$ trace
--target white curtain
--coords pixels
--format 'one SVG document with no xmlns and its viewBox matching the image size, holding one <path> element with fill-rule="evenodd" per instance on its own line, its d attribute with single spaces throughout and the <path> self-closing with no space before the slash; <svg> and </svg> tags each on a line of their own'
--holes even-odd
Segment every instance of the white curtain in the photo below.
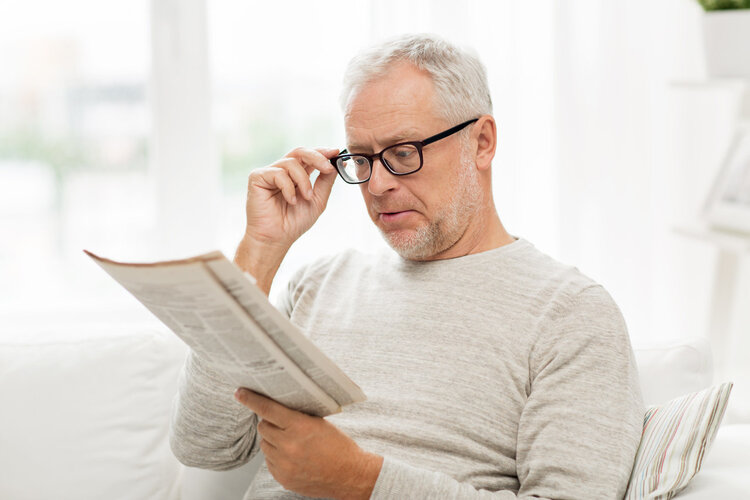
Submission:
<svg viewBox="0 0 750 500">
<path fill-rule="evenodd" d="M 555 98 L 560 259 L 574 264 L 607 287 L 621 308 L 635 342 L 710 336 L 708 311 L 712 297 L 717 249 L 710 243 L 677 234 L 675 228 L 701 225 L 699 212 L 710 187 L 731 134 L 737 110 L 737 87 L 705 78 L 701 34 L 702 9 L 692 0 L 614 2 L 591 0 L 565 0 L 555 4 Z M 746 339 L 750 321 L 748 308 L 748 275 L 746 263 L 740 277 L 728 347 L 731 356 L 721 371 L 737 383 L 733 396 L 733 415 L 747 413 L 750 393 L 745 387 L 750 380 L 744 361 L 750 348 Z"/>
<path fill-rule="evenodd" d="M 498 123 L 499 144 L 493 167 L 493 179 L 495 200 L 501 219 L 511 233 L 522 235 L 544 250 L 555 253 L 559 247 L 555 217 L 557 201 L 554 150 L 554 52 L 553 41 L 554 15 L 553 2 L 538 3 L 478 0 L 401 2 L 393 1 L 372 1 L 372 41 L 405 32 L 422 31 L 437 33 L 454 42 L 474 49 L 487 68 L 495 116 Z"/>
<path fill-rule="evenodd" d="M 216 59 L 242 63 L 246 55 L 261 49 L 269 67 L 247 66 L 248 74 L 302 64 L 291 76 L 304 82 L 315 77 L 308 73 L 319 67 L 330 87 L 341 79 L 332 77 L 358 48 L 390 36 L 407 32 L 434 32 L 462 45 L 473 47 L 487 67 L 499 133 L 499 146 L 493 168 L 494 195 L 500 217 L 511 234 L 521 235 L 560 261 L 577 266 L 586 275 L 603 284 L 621 308 L 634 342 L 706 336 L 716 249 L 709 244 L 679 236 L 674 228 L 698 223 L 698 214 L 731 131 L 733 91 L 704 82 L 700 25 L 702 12 L 694 0 L 635 1 L 563 0 L 557 2 L 374 0 L 349 8 L 343 2 L 331 2 L 326 10 L 310 12 L 300 3 L 297 9 L 320 22 L 300 24 L 283 31 L 276 10 L 239 9 L 240 26 L 252 17 L 256 28 L 291 36 L 291 42 L 243 46 L 225 26 L 214 25 L 214 35 L 226 41 Z M 367 218 L 357 189 L 337 182 L 327 211 L 316 226 L 295 244 L 281 268 L 270 294 L 274 297 L 298 265 L 347 246 L 369 249 L 383 243 Z M 313 48 L 327 19 L 338 23 L 336 13 L 352 22 L 345 33 L 350 43 L 345 48 L 327 49 L 333 42 L 324 35 L 317 50 Z M 748 352 L 743 333 L 750 323 L 748 313 L 741 308 L 733 323 L 736 352 Z M 231 254 L 242 219 L 240 197 L 232 201 L 231 232 L 222 237 Z M 335 91 L 319 95 L 328 101 L 327 112 L 337 117 L 339 139 L 343 139 L 343 123 L 333 98 Z M 223 3 L 223 17 L 230 19 L 234 3 Z M 300 112 L 292 126 L 311 119 Z M 304 90 L 290 86 L 290 99 Z M 211 69 L 220 73 L 228 69 L 218 64 Z M 746 304 L 745 291 L 736 300 Z M 728 372 L 745 378 L 738 370 Z"/>
<path fill-rule="evenodd" d="M 355 21 L 358 35 L 351 44 L 363 47 L 385 38 L 408 32 L 429 32 L 438 34 L 460 45 L 474 49 L 487 67 L 495 115 L 498 122 L 499 144 L 493 167 L 494 197 L 501 219 L 510 232 L 527 238 L 544 251 L 557 255 L 559 240 L 558 234 L 554 120 L 553 37 L 554 12 L 551 1 L 543 7 L 519 2 L 478 0 L 456 1 L 373 1 L 364 9 L 358 3 Z M 337 181 L 328 209 L 317 224 L 295 244 L 281 268 L 271 293 L 273 297 L 298 265 L 321 254 L 332 252 L 342 246 L 352 246 L 366 250 L 384 244 L 367 217 L 358 190 Z M 341 56 L 341 60 L 334 66 L 340 72 L 350 56 L 337 53 L 324 53 L 326 60 Z M 340 120 L 340 135 L 343 140 L 343 122 Z M 341 116 L 336 107 L 331 112 Z M 352 224 L 360 229 L 346 229 Z"/>
<path fill-rule="evenodd" d="M 343 65 L 357 49 L 388 36 L 406 32 L 433 32 L 475 49 L 487 67 L 500 141 L 493 168 L 494 196 L 501 219 L 511 233 L 522 236 L 562 262 L 570 263 L 605 286 L 621 307 L 634 340 L 705 336 L 716 252 L 712 245 L 676 235 L 674 226 L 694 223 L 731 131 L 733 96 L 729 87 L 702 82 L 701 12 L 695 0 L 630 1 L 600 0 L 549 0 L 540 2 L 395 0 L 247 3 L 216 0 L 183 2 L 151 0 L 156 36 L 152 37 L 154 64 L 171 64 L 180 69 L 181 60 L 169 60 L 169 50 L 183 46 L 194 59 L 186 62 L 199 99 L 182 98 L 160 108 L 157 94 L 179 96 L 182 83 L 165 65 L 154 69 L 155 153 L 171 161 L 154 163 L 159 220 L 146 222 L 142 244 L 128 232 L 121 250 L 114 239 L 107 255 L 116 258 L 123 249 L 146 248 L 161 234 L 176 245 L 155 249 L 152 259 L 217 247 L 231 255 L 244 223 L 242 192 L 225 193 L 217 215 L 212 198 L 218 195 L 220 170 L 207 123 L 206 110 L 212 107 L 213 126 L 231 127 L 237 108 L 264 124 L 283 121 L 283 138 L 305 146 L 332 145 L 343 139 L 343 123 L 335 99 Z M 272 291 L 273 295 L 299 264 L 346 246 L 369 248 L 383 243 L 367 217 L 357 189 L 339 182 L 322 220 L 293 247 Z M 69 288 L 98 281 L 86 291 L 115 286 L 79 256 L 76 265 L 47 265 L 51 270 L 69 269 L 75 280 L 57 279 Z M 749 352 L 750 308 L 737 307 L 732 323 L 735 356 Z M 75 232 L 74 243 L 96 241 L 84 222 L 92 213 L 63 215 Z M 748 304 L 750 280 L 743 266 L 737 304 Z M 239 127 L 227 135 L 243 140 L 249 132 Z M 206 17 L 186 15 L 184 9 L 204 9 Z M 244 100 L 218 101 L 232 91 Z M 182 213 L 198 221 L 193 229 L 184 223 Z M 210 72 L 211 98 L 202 72 Z M 279 78 L 285 88 L 270 97 Z M 171 134 L 181 127 L 188 141 Z"/>
</svg>

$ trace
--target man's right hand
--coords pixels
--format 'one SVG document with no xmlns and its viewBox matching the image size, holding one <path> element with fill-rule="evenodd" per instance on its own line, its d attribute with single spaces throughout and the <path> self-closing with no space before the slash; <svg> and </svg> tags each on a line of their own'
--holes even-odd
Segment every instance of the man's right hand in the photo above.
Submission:
<svg viewBox="0 0 750 500">
<path fill-rule="evenodd" d="M 338 155 L 338 150 L 322 148 L 316 149 L 297 148 L 272 165 L 254 170 L 249 174 L 246 208 L 247 223 L 244 237 L 237 250 L 235 261 L 242 269 L 251 273 L 256 279 L 260 287 L 268 294 L 270 283 L 286 253 L 293 243 L 314 224 L 325 208 L 337 173 L 328 159 Z M 313 187 L 309 176 L 315 169 L 321 172 Z"/>
<path fill-rule="evenodd" d="M 325 209 L 337 172 L 328 160 L 338 154 L 337 149 L 313 149 L 297 148 L 272 165 L 254 170 L 249 174 L 246 210 L 247 221 L 246 236 L 260 244 L 288 248 L 306 231 L 311 227 Z M 320 174 L 313 187 L 310 180 L 310 175 L 314 170 L 319 170 Z"/>
</svg>

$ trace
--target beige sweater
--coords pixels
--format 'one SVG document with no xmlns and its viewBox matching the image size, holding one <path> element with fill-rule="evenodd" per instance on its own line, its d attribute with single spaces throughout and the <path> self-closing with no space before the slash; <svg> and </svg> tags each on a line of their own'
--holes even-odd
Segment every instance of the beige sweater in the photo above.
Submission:
<svg viewBox="0 0 750 500">
<path fill-rule="evenodd" d="M 369 399 L 327 418 L 354 439 L 364 449 L 386 457 L 372 499 L 438 498 L 463 499 L 485 498 L 620 499 L 624 495 L 641 433 L 643 409 L 635 362 L 622 314 L 606 290 L 573 267 L 561 264 L 522 239 L 490 251 L 454 259 L 422 263 L 403 260 L 394 253 L 370 255 L 349 251 L 307 266 L 295 275 L 279 307 L 364 390 Z M 232 398 L 235 387 L 192 355 L 188 358 L 174 404 L 170 440 L 174 453 L 186 465 L 219 470 L 239 467 L 258 451 L 255 435 L 256 416 Z M 281 488 L 263 465 L 246 495 L 246 499 L 304 498 Z"/>
</svg>

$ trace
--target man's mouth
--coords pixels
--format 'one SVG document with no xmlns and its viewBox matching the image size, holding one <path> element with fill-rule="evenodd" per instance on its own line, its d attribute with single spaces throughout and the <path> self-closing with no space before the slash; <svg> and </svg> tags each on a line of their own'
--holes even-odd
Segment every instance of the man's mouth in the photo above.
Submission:
<svg viewBox="0 0 750 500">
<path fill-rule="evenodd" d="M 405 219 L 415 212 L 412 210 L 403 210 L 405 211 L 387 212 L 380 212 L 379 217 L 380 221 L 384 223 L 394 223 L 399 222 Z"/>
</svg>

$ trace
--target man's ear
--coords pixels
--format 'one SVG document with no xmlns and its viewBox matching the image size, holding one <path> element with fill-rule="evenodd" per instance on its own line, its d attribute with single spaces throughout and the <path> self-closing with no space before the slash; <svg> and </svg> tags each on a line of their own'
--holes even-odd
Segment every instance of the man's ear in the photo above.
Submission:
<svg viewBox="0 0 750 500">
<path fill-rule="evenodd" d="M 494 157 L 497 144 L 497 138 L 496 123 L 494 119 L 491 115 L 482 115 L 474 126 L 474 133 L 476 140 L 476 165 L 479 170 L 488 170 Z"/>
</svg>

